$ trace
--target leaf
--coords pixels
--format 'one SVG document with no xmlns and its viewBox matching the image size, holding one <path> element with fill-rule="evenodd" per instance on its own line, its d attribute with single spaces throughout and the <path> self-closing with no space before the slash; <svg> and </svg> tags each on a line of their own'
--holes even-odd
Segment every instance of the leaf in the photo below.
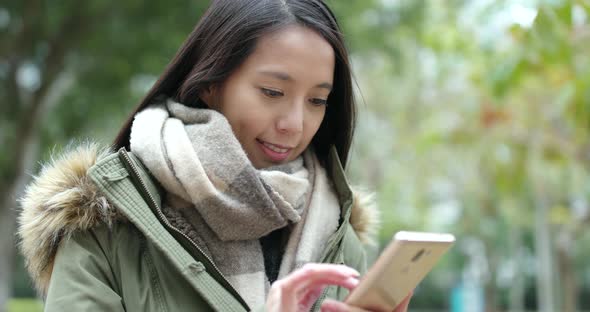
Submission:
<svg viewBox="0 0 590 312">
<path fill-rule="evenodd" d="M 549 221 L 551 224 L 558 225 L 563 225 L 571 223 L 572 219 L 571 210 L 567 207 L 563 206 L 559 205 L 561 206 L 555 206 L 550 209 L 549 216 Z"/>
<path fill-rule="evenodd" d="M 499 64 L 494 64 L 488 79 L 494 95 L 501 98 L 505 96 L 512 88 L 516 88 L 522 73 L 523 63 L 523 59 L 521 53 L 513 53 L 512 55 L 508 55 L 505 59 L 501 60 Z"/>
</svg>

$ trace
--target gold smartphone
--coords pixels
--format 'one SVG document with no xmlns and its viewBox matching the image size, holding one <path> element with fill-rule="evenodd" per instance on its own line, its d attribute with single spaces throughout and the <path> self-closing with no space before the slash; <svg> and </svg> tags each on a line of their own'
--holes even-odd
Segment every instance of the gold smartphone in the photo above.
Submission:
<svg viewBox="0 0 590 312">
<path fill-rule="evenodd" d="M 419 283 L 454 242 L 455 238 L 452 234 L 444 233 L 434 233 L 401 231 L 396 233 L 393 239 L 374 264 L 362 278 L 357 287 L 353 289 L 345 300 L 347 304 L 365 309 L 379 311 L 392 311 Z"/>
</svg>

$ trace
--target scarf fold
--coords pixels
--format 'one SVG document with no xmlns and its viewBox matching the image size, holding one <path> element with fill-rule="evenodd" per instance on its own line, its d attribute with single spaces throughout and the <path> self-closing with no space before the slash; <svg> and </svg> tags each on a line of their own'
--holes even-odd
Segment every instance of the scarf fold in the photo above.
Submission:
<svg viewBox="0 0 590 312">
<path fill-rule="evenodd" d="M 271 232 L 289 225 L 291 232 L 280 267 L 279 278 L 309 262 L 318 262 L 329 236 L 337 229 L 340 212 L 340 207 L 330 182 L 313 151 L 308 150 L 300 157 L 288 163 L 259 170 L 252 165 L 224 116 L 214 110 L 192 108 L 169 100 L 152 105 L 136 115 L 131 130 L 130 147 L 166 191 L 163 207 L 166 216 L 184 232 L 210 256 L 222 273 L 252 308 L 264 303 L 270 285 L 265 274 L 263 252 L 259 239 Z"/>
</svg>

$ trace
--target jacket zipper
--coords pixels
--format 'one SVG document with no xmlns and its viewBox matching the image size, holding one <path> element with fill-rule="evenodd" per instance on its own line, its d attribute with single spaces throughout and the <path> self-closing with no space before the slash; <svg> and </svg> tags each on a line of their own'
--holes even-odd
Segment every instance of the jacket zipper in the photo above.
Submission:
<svg viewBox="0 0 590 312">
<path fill-rule="evenodd" d="M 132 170 L 133 174 L 137 181 L 141 184 L 142 190 L 149 198 L 152 206 L 158 215 L 161 221 L 165 223 L 167 227 L 168 227 L 178 234 L 182 236 L 194 247 L 200 252 L 201 256 L 203 256 L 215 270 L 219 277 L 227 284 L 226 287 L 229 287 L 234 294 L 238 296 L 238 299 L 243 306 L 249 311 L 251 310 L 237 291 L 229 282 L 220 271 L 219 269 L 209 256 L 203 252 L 204 251 L 185 234 L 169 223 L 165 216 L 163 214 L 158 207 L 157 203 L 147 188 L 145 183 L 139 174 L 138 170 L 129 157 L 126 151 L 122 149 L 121 153 L 127 164 Z"/>
<path fill-rule="evenodd" d="M 319 311 L 320 309 L 320 305 L 324 300 L 327 296 L 328 291 L 328 287 L 325 287 L 324 289 L 316 301 L 312 306 L 311 310 L 309 311 Z M 325 257 L 324 259 L 322 259 L 321 263 L 325 263 L 326 261 Z M 330 246 L 329 250 L 331 250 L 333 247 L 334 246 Z"/>
<path fill-rule="evenodd" d="M 313 305 L 310 311 L 319 311 L 320 309 L 320 305 L 324 300 L 327 296 L 328 291 L 328 287 L 326 287 Z M 335 248 L 336 242 L 340 241 L 340 239 L 337 239 L 331 243 L 326 249 L 324 253 L 320 262 L 321 263 L 326 263 L 329 255 L 330 255 L 332 250 Z M 338 236 L 342 235 L 339 232 Z M 344 226 L 344 222 L 343 224 L 340 226 Z M 341 230 L 340 228 L 337 230 Z M 344 263 L 340 263 L 338 264 L 342 264 Z"/>
<path fill-rule="evenodd" d="M 319 311 L 321 307 L 321 303 L 323 303 L 323 302 L 327 296 L 328 289 L 326 286 L 326 290 L 325 288 L 322 293 L 318 299 L 314 304 L 312 307 L 311 311 Z"/>
</svg>

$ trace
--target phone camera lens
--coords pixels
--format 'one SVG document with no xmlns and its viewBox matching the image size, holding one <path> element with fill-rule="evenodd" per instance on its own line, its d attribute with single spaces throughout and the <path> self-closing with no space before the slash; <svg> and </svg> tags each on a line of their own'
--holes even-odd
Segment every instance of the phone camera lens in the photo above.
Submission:
<svg viewBox="0 0 590 312">
<path fill-rule="evenodd" d="M 421 257 L 425 252 L 425 251 L 426 250 L 422 249 L 418 251 L 411 260 L 413 262 L 414 262 L 420 259 Z"/>
</svg>

